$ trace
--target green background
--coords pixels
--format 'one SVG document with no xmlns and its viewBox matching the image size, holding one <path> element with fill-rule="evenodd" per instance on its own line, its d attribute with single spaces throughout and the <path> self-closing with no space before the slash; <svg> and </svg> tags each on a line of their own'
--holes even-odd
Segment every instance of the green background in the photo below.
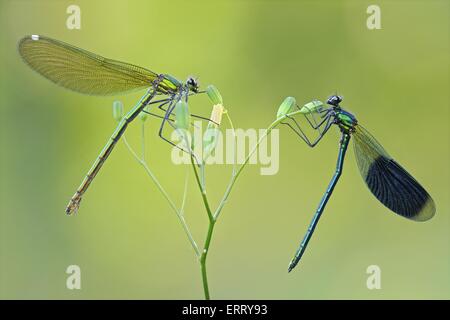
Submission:
<svg viewBox="0 0 450 320">
<path fill-rule="evenodd" d="M 370 194 L 359 174 L 353 153 L 349 151 L 343 174 L 301 264 L 289 275 L 286 268 L 334 171 L 339 133 L 335 128 L 314 150 L 309 148 L 284 127 L 280 132 L 280 169 L 277 175 L 261 176 L 257 165 L 250 166 L 241 176 L 217 224 L 208 262 L 211 295 L 217 299 L 346 299 L 450 298 L 449 183 L 449 1 L 380 1 L 382 30 L 368 30 L 366 25 L 368 1 L 63 1 L 0 1 L 0 97 L 1 127 L 0 298 L 88 298 L 188 299 L 203 298 L 198 262 L 173 212 L 123 145 L 119 144 L 86 195 L 78 216 L 66 217 L 63 208 L 116 125 L 111 115 L 111 102 L 120 98 L 128 109 L 139 99 L 141 93 L 107 98 L 84 96 L 64 90 L 38 76 L 22 63 L 16 49 L 17 41 L 26 34 L 44 34 L 111 58 L 126 61 L 183 79 L 193 73 L 203 86 L 213 82 L 220 90 L 237 128 L 265 128 L 273 121 L 280 102 L 290 94 L 301 104 L 316 98 L 323 99 L 337 90 L 345 99 L 343 103 L 403 166 L 415 176 L 432 195 L 437 205 L 437 216 L 425 223 L 411 222 L 388 211 Z M 177 202 L 181 199 L 185 168 L 171 164 L 169 146 L 156 137 L 158 121 L 147 122 L 149 163 Z M 207 220 L 197 188 L 191 178 L 186 217 L 200 245 L 206 232 Z M 229 178 L 227 165 L 208 169 L 208 192 L 215 205 Z M 73 264 L 81 266 L 82 290 L 66 290 L 66 267 Z M 68 30 L 65 25 L 67 5 L 81 6 L 81 30 Z M 366 267 L 378 264 L 381 272 L 381 290 L 366 289 Z M 209 115 L 211 104 L 204 96 L 191 99 L 191 109 Z M 139 146 L 139 125 L 133 125 L 127 136 L 134 145 Z"/>
</svg>

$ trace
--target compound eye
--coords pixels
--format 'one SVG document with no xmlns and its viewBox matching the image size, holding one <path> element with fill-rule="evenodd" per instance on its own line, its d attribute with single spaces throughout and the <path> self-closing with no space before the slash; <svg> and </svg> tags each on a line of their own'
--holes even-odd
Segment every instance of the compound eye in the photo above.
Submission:
<svg viewBox="0 0 450 320">
<path fill-rule="evenodd" d="M 192 89 L 194 90 L 197 89 L 198 85 L 195 79 L 191 78 L 188 80 L 188 84 L 191 88 Z"/>
</svg>

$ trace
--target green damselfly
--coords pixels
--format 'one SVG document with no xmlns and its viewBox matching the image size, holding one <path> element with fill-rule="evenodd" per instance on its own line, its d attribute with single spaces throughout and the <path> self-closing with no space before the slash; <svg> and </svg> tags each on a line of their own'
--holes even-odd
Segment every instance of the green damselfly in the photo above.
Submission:
<svg viewBox="0 0 450 320">
<path fill-rule="evenodd" d="M 305 251 L 321 215 L 341 175 L 345 156 L 350 139 L 353 135 L 353 144 L 358 167 L 363 179 L 371 192 L 381 203 L 394 212 L 406 218 L 417 221 L 425 221 L 431 219 L 434 215 L 436 210 L 434 201 L 423 187 L 389 155 L 376 139 L 365 129 L 359 124 L 355 116 L 341 107 L 342 97 L 334 94 L 327 101 L 328 107 L 318 100 L 304 106 L 299 110 L 306 118 L 310 126 L 319 133 L 315 140 L 310 140 L 295 117 L 287 115 L 286 121 L 280 122 L 289 126 L 308 146 L 313 147 L 322 139 L 333 124 L 341 130 L 341 136 L 336 170 L 322 198 L 304 237 L 288 267 L 289 272 L 297 265 Z"/>
<path fill-rule="evenodd" d="M 21 39 L 18 44 L 19 53 L 26 64 L 43 76 L 56 84 L 73 91 L 84 94 L 104 96 L 122 94 L 144 89 L 148 90 L 140 100 L 123 118 L 97 158 L 66 208 L 66 214 L 77 213 L 82 197 L 130 123 L 142 112 L 150 114 L 163 119 L 159 131 L 159 136 L 166 141 L 175 146 L 173 142 L 164 136 L 163 130 L 167 122 L 174 128 L 173 120 L 170 116 L 179 101 L 187 102 L 190 95 L 205 92 L 199 90 L 199 84 L 195 78 L 191 77 L 184 83 L 167 74 L 159 74 L 144 68 L 131 64 L 106 58 L 55 39 L 37 35 L 30 35 Z M 149 105 L 156 105 L 163 112 L 163 116 L 148 111 Z M 199 118 L 209 120 L 200 116 L 192 115 Z M 157 96 L 163 96 L 156 99 Z"/>
</svg>

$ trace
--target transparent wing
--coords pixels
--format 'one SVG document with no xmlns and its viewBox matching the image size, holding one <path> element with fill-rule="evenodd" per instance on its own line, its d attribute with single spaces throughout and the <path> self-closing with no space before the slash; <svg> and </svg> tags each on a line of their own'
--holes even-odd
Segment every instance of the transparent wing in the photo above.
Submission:
<svg viewBox="0 0 450 320">
<path fill-rule="evenodd" d="M 18 48 L 20 54 L 24 61 L 34 70 L 51 81 L 63 87 L 80 93 L 92 95 L 114 95 L 142 89 L 150 87 L 152 82 L 158 75 L 152 71 L 130 64 L 105 58 L 95 54 L 60 41 L 43 36 L 32 35 L 24 37 L 19 41 Z M 176 88 L 170 81 L 164 80 L 160 85 L 162 90 L 170 90 Z"/>
<path fill-rule="evenodd" d="M 435 213 L 435 205 L 433 200 L 424 188 L 404 169 L 393 159 L 389 155 L 373 136 L 365 129 L 358 124 L 353 135 L 354 147 L 357 163 L 361 174 L 366 184 L 375 197 L 388 208 L 394 212 L 406 218 L 418 221 L 424 221 L 433 217 Z"/>
</svg>

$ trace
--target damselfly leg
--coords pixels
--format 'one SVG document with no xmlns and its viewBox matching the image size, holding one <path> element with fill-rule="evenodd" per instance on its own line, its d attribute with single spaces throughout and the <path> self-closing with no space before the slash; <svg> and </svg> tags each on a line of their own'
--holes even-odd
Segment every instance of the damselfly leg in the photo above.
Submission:
<svg viewBox="0 0 450 320">
<path fill-rule="evenodd" d="M 308 122 L 312 129 L 318 132 L 318 137 L 314 140 L 309 138 L 302 128 L 298 121 L 292 116 L 287 115 L 286 117 L 291 121 L 289 122 L 283 121 L 280 123 L 286 125 L 290 128 L 305 142 L 308 146 L 313 147 L 318 144 L 325 135 L 333 123 L 333 118 L 330 112 L 326 112 L 328 113 L 323 113 L 323 117 L 319 123 L 314 119 L 312 120 L 316 123 L 312 123 L 305 114 L 305 116 Z"/>
</svg>

